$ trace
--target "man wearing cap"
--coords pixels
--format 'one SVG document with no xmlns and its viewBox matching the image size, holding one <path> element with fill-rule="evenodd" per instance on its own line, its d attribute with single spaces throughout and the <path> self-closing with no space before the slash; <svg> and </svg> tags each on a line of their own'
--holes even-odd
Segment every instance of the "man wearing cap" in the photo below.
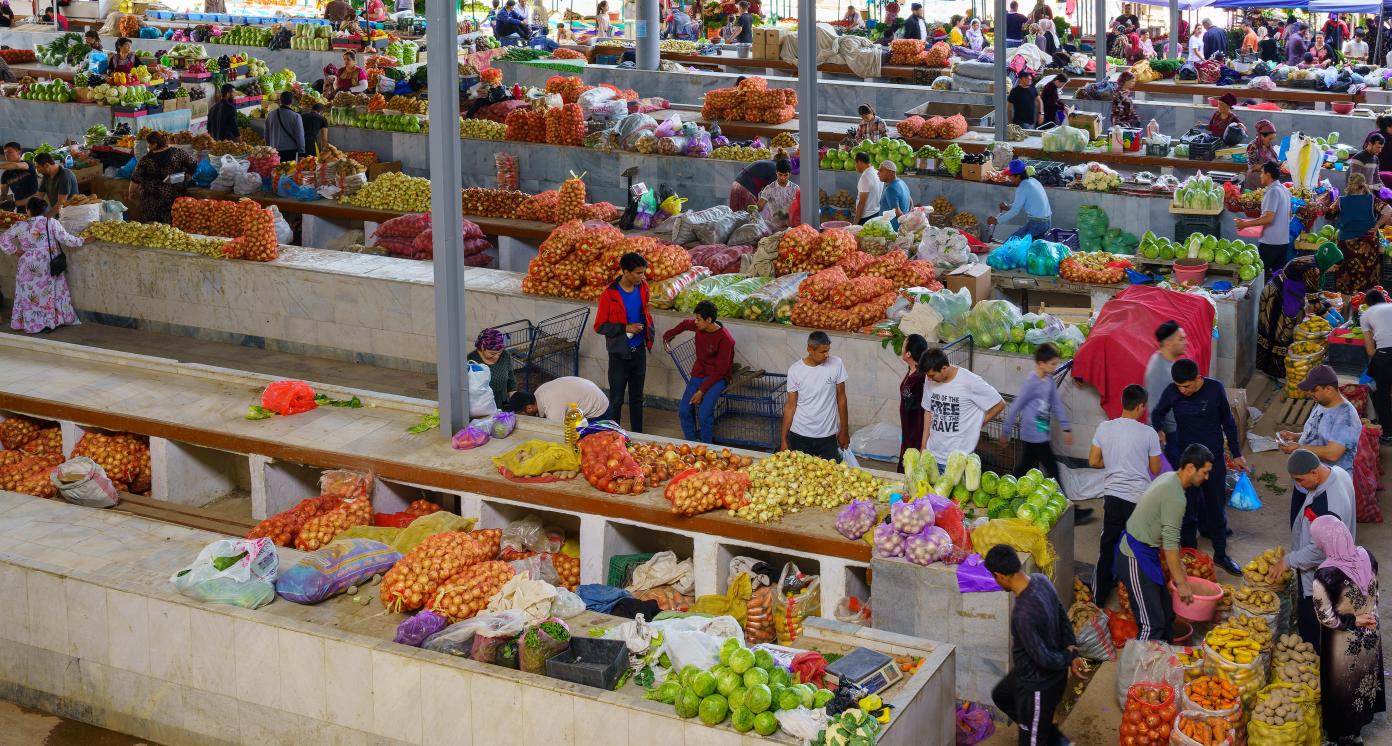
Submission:
<svg viewBox="0 0 1392 746">
<path fill-rule="evenodd" d="M 1355 501 L 1351 476 L 1342 467 L 1325 465 L 1311 450 L 1300 448 L 1290 453 L 1287 464 L 1293 482 L 1292 511 L 1292 549 L 1270 567 L 1267 580 L 1274 584 L 1287 569 L 1295 569 L 1299 578 L 1297 617 L 1300 637 L 1315 646 L 1320 644 L 1321 625 L 1316 617 L 1312 596 L 1312 582 L 1314 573 L 1325 559 L 1324 555 L 1314 543 L 1310 534 L 1310 524 L 1321 515 L 1333 515 L 1344 523 L 1352 537 L 1356 538 Z"/>
<path fill-rule="evenodd" d="M 1337 374 L 1329 365 L 1320 365 L 1312 369 L 1298 386 L 1300 390 L 1311 393 L 1315 403 L 1300 433 L 1282 431 L 1277 434 L 1282 452 L 1289 454 L 1298 449 L 1308 450 L 1316 455 L 1325 464 L 1339 467 L 1351 474 L 1357 446 L 1363 428 L 1360 416 L 1354 407 L 1340 392 Z"/>
<path fill-rule="evenodd" d="M 904 23 L 903 39 L 918 39 L 927 42 L 929 38 L 928 27 L 922 4 L 914 2 L 911 7 L 911 13 Z"/>
<path fill-rule="evenodd" d="M 1153 418 L 1153 412 L 1163 393 L 1172 383 L 1171 370 L 1175 361 L 1186 356 L 1187 350 L 1187 338 L 1183 329 L 1176 320 L 1171 319 L 1159 324 L 1154 333 L 1158 347 L 1149 360 L 1144 375 L 1144 386 L 1147 392 L 1147 413 Z M 1175 418 L 1170 413 L 1160 429 L 1168 438 L 1175 433 Z"/>
<path fill-rule="evenodd" d="M 1039 93 L 1033 84 L 1033 73 L 1026 68 L 1018 73 L 1015 87 L 1010 90 L 1007 99 L 1008 121 L 1025 129 L 1035 129 L 1043 123 L 1042 106 Z"/>
<path fill-rule="evenodd" d="M 893 160 L 885 160 L 879 166 L 878 173 L 879 179 L 883 184 L 879 205 L 880 214 L 891 212 L 895 215 L 891 220 L 893 227 L 897 230 L 899 226 L 899 218 L 906 214 L 912 207 L 907 185 L 897 175 L 898 166 Z"/>
<path fill-rule="evenodd" d="M 1020 214 L 1024 214 L 1025 224 L 1014 232 L 1011 237 L 1020 236 L 1039 238 L 1051 229 L 1052 210 L 1043 186 L 1037 179 L 1028 174 L 1024 161 L 1015 158 L 1009 162 L 1007 169 L 1010 182 L 1016 186 L 1016 194 L 1013 204 L 1008 206 L 1003 202 L 999 204 L 1002 215 L 988 217 L 988 223 L 992 225 L 1010 220 Z"/>
<path fill-rule="evenodd" d="M 1237 98 L 1232 92 L 1226 92 L 1217 101 L 1216 111 L 1211 117 L 1208 126 L 1208 130 L 1211 135 L 1222 138 L 1230 125 L 1235 124 L 1242 125 L 1241 121 L 1233 111 L 1237 103 Z"/>
</svg>

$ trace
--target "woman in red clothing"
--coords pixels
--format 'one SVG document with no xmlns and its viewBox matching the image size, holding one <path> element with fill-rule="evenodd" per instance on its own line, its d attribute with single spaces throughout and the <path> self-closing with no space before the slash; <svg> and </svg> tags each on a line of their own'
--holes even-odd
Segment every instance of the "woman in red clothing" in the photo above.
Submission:
<svg viewBox="0 0 1392 746">
<path fill-rule="evenodd" d="M 1240 120 L 1232 110 L 1238 101 L 1232 92 L 1226 92 L 1217 101 L 1217 110 L 1211 117 L 1208 126 L 1209 133 L 1217 137 L 1223 137 L 1228 127 L 1234 123 L 1241 124 Z"/>
<path fill-rule="evenodd" d="M 909 447 L 915 447 L 923 441 L 924 416 L 923 399 L 925 374 L 919 370 L 917 362 L 929 346 L 925 338 L 917 334 L 909 334 L 905 340 L 901 357 L 909 366 L 899 388 L 900 398 L 901 440 L 898 472 L 903 473 L 903 453 Z"/>
<path fill-rule="evenodd" d="M 718 309 L 712 301 L 702 301 L 695 306 L 693 318 L 683 321 L 663 334 L 664 348 L 671 353 L 670 341 L 687 330 L 695 333 L 695 356 L 678 410 L 680 424 L 686 440 L 713 444 L 713 431 L 717 401 L 727 386 L 732 364 L 735 342 L 729 333 L 717 319 Z"/>
<path fill-rule="evenodd" d="M 610 408 L 607 418 L 619 424 L 626 390 L 630 399 L 630 432 L 643 432 L 643 396 L 646 372 L 646 358 L 654 339 L 653 321 L 649 309 L 649 288 L 646 278 L 649 262 L 637 252 L 629 252 L 620 257 L 620 275 L 599 297 L 594 330 L 605 338 L 609 364 Z"/>
</svg>

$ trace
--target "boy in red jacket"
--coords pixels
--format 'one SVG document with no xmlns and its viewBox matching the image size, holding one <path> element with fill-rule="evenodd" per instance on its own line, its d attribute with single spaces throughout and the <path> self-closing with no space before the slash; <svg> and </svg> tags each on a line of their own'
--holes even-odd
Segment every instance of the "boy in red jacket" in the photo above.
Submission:
<svg viewBox="0 0 1392 746">
<path fill-rule="evenodd" d="M 712 444 L 716 404 L 727 385 L 731 369 L 735 343 L 729 332 L 717 320 L 718 310 L 712 301 L 702 301 L 694 307 L 694 316 L 663 334 L 664 348 L 671 352 L 670 340 L 685 331 L 695 331 L 695 356 L 686 388 L 681 400 L 678 412 L 684 439 Z"/>
<path fill-rule="evenodd" d="M 653 322 L 649 310 L 649 290 L 645 279 L 648 263 L 639 253 L 629 252 L 620 258 L 620 276 L 600 295 L 594 330 L 605 337 L 609 361 L 610 408 L 607 418 L 619 424 L 626 388 L 628 393 L 630 408 L 630 431 L 642 433 L 643 399 L 647 353 L 654 341 Z"/>
</svg>

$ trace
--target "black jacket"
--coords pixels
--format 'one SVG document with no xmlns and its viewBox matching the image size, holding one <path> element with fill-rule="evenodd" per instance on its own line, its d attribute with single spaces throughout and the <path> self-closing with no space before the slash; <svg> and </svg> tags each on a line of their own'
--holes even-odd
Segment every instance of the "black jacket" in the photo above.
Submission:
<svg viewBox="0 0 1392 746">
<path fill-rule="evenodd" d="M 236 110 L 233 104 L 223 100 L 218 100 L 209 107 L 207 126 L 208 133 L 216 140 L 223 141 L 237 140 L 239 136 L 239 130 L 236 119 Z"/>
</svg>

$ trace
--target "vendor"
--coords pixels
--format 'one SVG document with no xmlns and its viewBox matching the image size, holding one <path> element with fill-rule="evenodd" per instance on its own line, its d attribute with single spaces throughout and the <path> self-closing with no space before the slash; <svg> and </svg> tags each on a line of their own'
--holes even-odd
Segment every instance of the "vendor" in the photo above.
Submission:
<svg viewBox="0 0 1392 746">
<path fill-rule="evenodd" d="M 1111 105 L 1111 126 L 1136 128 L 1140 126 L 1140 120 L 1134 109 L 1133 100 L 1135 81 L 1135 75 L 1128 70 L 1121 73 L 1118 77 Z"/>
<path fill-rule="evenodd" d="M 1025 129 L 1034 129 L 1044 122 L 1040 96 L 1033 84 L 1033 73 L 1028 68 L 1018 71 L 1016 85 L 1010 90 L 1007 101 L 1008 122 Z"/>
<path fill-rule="evenodd" d="M 1235 124 L 1241 125 L 1241 121 L 1232 110 L 1237 104 L 1237 98 L 1230 92 L 1225 92 L 1217 101 L 1216 112 L 1212 115 L 1208 124 L 1208 130 L 1211 135 L 1222 138 L 1230 125 Z"/>
<path fill-rule="evenodd" d="M 1369 59 L 1369 46 L 1365 39 L 1365 31 L 1360 27 L 1353 32 L 1353 38 L 1343 43 L 1342 53 L 1347 62 L 1354 65 L 1367 64 Z"/>
<path fill-rule="evenodd" d="M 116 52 L 110 59 L 109 68 L 110 72 L 130 73 L 140 63 L 132 50 L 132 43 L 129 38 L 121 37 L 116 41 Z"/>
<path fill-rule="evenodd" d="M 1249 144 L 1247 150 L 1247 162 L 1244 189 L 1253 190 L 1262 186 L 1261 171 L 1264 163 L 1277 160 L 1276 141 L 1276 133 L 1273 123 L 1267 119 L 1261 119 L 1256 124 L 1257 135 Z"/>
<path fill-rule="evenodd" d="M 477 362 L 487 367 L 490 372 L 490 387 L 496 404 L 501 410 L 518 388 L 517 384 L 513 359 L 506 347 L 507 340 L 506 335 L 494 328 L 487 328 L 480 333 L 476 339 L 475 348 L 466 358 L 471 362 Z"/>
<path fill-rule="evenodd" d="M 864 140 L 877 141 L 888 136 L 888 131 L 886 123 L 878 117 L 874 108 L 869 104 L 862 104 L 857 108 L 860 119 L 856 131 L 856 137 L 857 143 Z"/>
<path fill-rule="evenodd" d="M 1336 287 L 1339 292 L 1350 295 L 1364 291 L 1378 284 L 1381 273 L 1380 255 L 1375 227 L 1376 219 L 1375 198 L 1368 188 L 1366 178 L 1362 172 L 1349 175 L 1346 189 L 1329 211 L 1336 218 L 1338 246 L 1343 255 L 1336 278 Z"/>
<path fill-rule="evenodd" d="M 567 22 L 556 23 L 556 42 L 559 44 L 575 44 L 577 40 L 575 35 L 571 30 Z"/>
<path fill-rule="evenodd" d="M 171 218 L 171 208 L 174 201 L 185 193 L 197 164 L 193 156 L 182 148 L 171 146 L 163 132 L 151 131 L 146 137 L 149 152 L 139 160 L 131 178 L 127 194 L 128 199 L 139 199 L 141 218 L 147 222 L 169 223 Z"/>
<path fill-rule="evenodd" d="M 885 160 L 879 165 L 878 176 L 883 185 L 881 192 L 879 209 L 881 214 L 892 213 L 891 226 L 898 231 L 900 218 L 913 208 L 907 185 L 897 175 L 898 167 L 894 160 Z"/>
<path fill-rule="evenodd" d="M 345 51 L 342 58 L 344 64 L 335 74 L 335 91 L 343 91 L 359 93 L 367 90 L 367 77 L 365 71 L 358 66 L 356 53 L 352 51 Z"/>
<path fill-rule="evenodd" d="M 0 0 L 0 27 L 13 27 L 15 15 L 7 0 Z"/>
<path fill-rule="evenodd" d="M 772 231 L 776 232 L 789 227 L 789 216 L 795 199 L 799 193 L 799 186 L 791 181 L 792 170 L 790 162 L 782 158 L 775 165 L 776 180 L 767 186 L 759 193 L 757 205 L 763 219 Z"/>
<path fill-rule="evenodd" d="M 751 163 L 743 169 L 732 183 L 729 194 L 728 205 L 734 211 L 741 212 L 751 205 L 756 204 L 763 189 L 776 180 L 776 167 L 773 160 L 759 160 Z"/>
<path fill-rule="evenodd" d="M 98 33 L 96 29 L 88 29 L 84 34 L 84 43 L 94 51 L 103 51 L 103 47 Z"/>
<path fill-rule="evenodd" d="M 722 42 L 728 44 L 732 44 L 736 43 L 741 31 L 736 14 L 731 13 L 726 15 L 726 21 L 725 25 L 721 27 L 719 34 Z"/>
<path fill-rule="evenodd" d="M 576 376 L 565 376 L 540 384 L 533 394 L 519 391 L 512 394 L 503 409 L 517 414 L 540 417 L 555 422 L 564 421 L 568 406 L 574 403 L 586 418 L 592 420 L 604 417 L 609 409 L 609 399 L 597 385 L 588 379 Z"/>
<path fill-rule="evenodd" d="M 345 0 L 331 0 L 325 6 L 323 14 L 323 18 L 329 20 L 336 29 L 353 16 L 353 11 L 351 5 Z"/>
<path fill-rule="evenodd" d="M 987 42 L 984 32 L 983 32 L 980 19 L 972 18 L 966 31 L 965 35 L 968 46 L 974 51 L 979 52 L 983 50 Z"/>
<path fill-rule="evenodd" d="M 363 13 L 363 18 L 367 21 L 381 23 L 387 21 L 388 15 L 383 0 L 367 0 Z"/>
<path fill-rule="evenodd" d="M 1378 169 L 1382 184 L 1392 186 L 1392 148 L 1385 147 L 1378 153 Z M 1377 117 L 1376 122 L 1377 129 L 1365 138 L 1365 149 L 1372 134 L 1380 134 L 1384 139 L 1384 143 L 1392 142 L 1392 114 L 1384 114 Z"/>
<path fill-rule="evenodd" d="M 1024 215 L 1026 221 L 1024 225 L 1013 233 L 1011 237 L 1020 236 L 1028 236 L 1032 238 L 1040 238 L 1051 229 L 1052 209 L 1043 185 L 1035 178 L 1028 174 L 1025 162 L 1019 159 L 1012 159 L 1007 166 L 1008 180 L 1017 188 L 1013 204 L 1009 206 L 1002 202 L 998 205 L 1002 213 L 999 217 L 994 216 L 988 217 L 988 224 L 994 225 L 1000 222 L 1009 221 L 1017 215 Z"/>
<path fill-rule="evenodd" d="M 1180 558 L 1181 528 L 1186 512 L 1186 491 L 1201 486 L 1209 479 L 1214 461 L 1212 451 L 1198 443 L 1187 447 L 1180 456 L 1174 470 L 1158 476 L 1143 493 L 1126 524 L 1117 549 L 1117 573 L 1129 594 L 1139 627 L 1137 640 L 1172 640 L 1174 615 L 1171 593 L 1167 592 L 1161 564 L 1168 566 L 1175 585 L 1174 594 L 1184 603 L 1192 602 L 1193 592 Z"/>
<path fill-rule="evenodd" d="M 1040 93 L 1040 102 L 1043 112 L 1043 125 L 1064 124 L 1068 114 L 1068 106 L 1063 103 L 1062 94 L 1069 81 L 1067 74 L 1060 72 L 1041 82 Z"/>
<path fill-rule="evenodd" d="M 842 20 L 848 30 L 863 29 L 865 25 L 864 19 L 854 4 L 849 4 L 847 8 Z"/>
<path fill-rule="evenodd" d="M 1326 40 L 1324 34 L 1320 33 L 1315 35 L 1314 44 L 1308 51 L 1311 59 L 1311 66 L 1318 67 L 1327 67 L 1335 62 L 1335 52 L 1330 47 L 1326 45 Z"/>
</svg>

